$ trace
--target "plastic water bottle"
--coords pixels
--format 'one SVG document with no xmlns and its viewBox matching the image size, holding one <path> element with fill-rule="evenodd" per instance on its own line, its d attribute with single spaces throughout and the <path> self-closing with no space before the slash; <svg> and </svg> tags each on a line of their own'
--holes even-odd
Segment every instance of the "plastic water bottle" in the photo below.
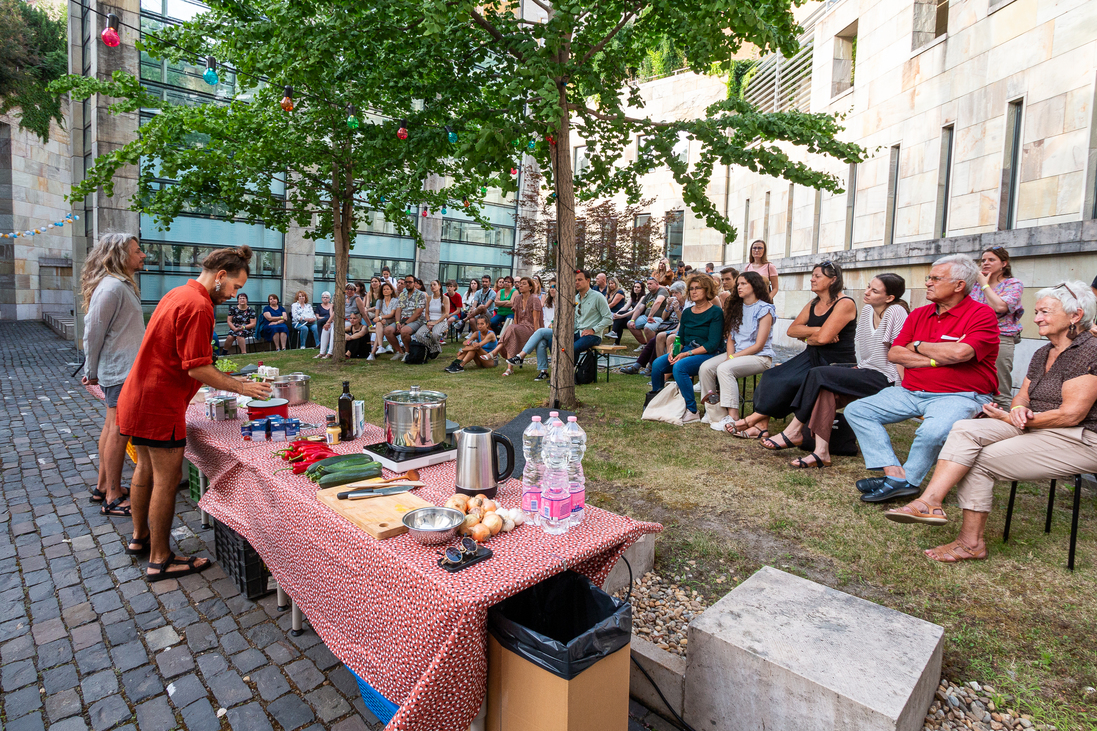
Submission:
<svg viewBox="0 0 1097 731">
<path fill-rule="evenodd" d="M 546 425 L 547 429 L 558 428 L 563 428 L 565 425 L 563 421 L 559 418 L 559 411 L 549 411 L 549 419 Z"/>
<path fill-rule="evenodd" d="M 543 441 L 543 451 L 544 469 L 541 485 L 541 526 L 545 533 L 555 535 L 566 533 L 570 525 L 571 501 L 567 469 L 571 447 L 569 438 L 564 429 L 550 427 Z"/>
<path fill-rule="evenodd" d="M 571 516 L 570 523 L 572 527 L 579 525 L 583 520 L 585 509 L 585 478 L 582 466 L 582 460 L 586 450 L 587 436 L 585 432 L 577 423 L 577 417 L 569 416 L 564 431 L 570 442 L 570 448 L 568 466 L 569 489 L 571 504 Z"/>
<path fill-rule="evenodd" d="M 539 519 L 542 489 L 542 477 L 544 466 L 542 453 L 543 447 L 543 442 L 548 430 L 541 422 L 541 416 L 533 416 L 530 425 L 523 431 L 523 452 L 525 459 L 525 466 L 522 477 L 522 508 L 528 522 L 535 525 L 539 524 Z"/>
</svg>

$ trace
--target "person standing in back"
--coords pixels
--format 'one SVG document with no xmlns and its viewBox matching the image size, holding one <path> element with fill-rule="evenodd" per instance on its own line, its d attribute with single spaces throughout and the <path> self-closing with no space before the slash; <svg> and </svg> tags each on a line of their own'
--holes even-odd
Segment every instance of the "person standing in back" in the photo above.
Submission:
<svg viewBox="0 0 1097 731">
<path fill-rule="evenodd" d="M 135 274 L 142 269 L 146 254 L 141 251 L 138 238 L 131 234 L 105 234 L 88 255 L 81 275 L 81 290 L 85 312 L 85 374 L 82 380 L 84 385 L 99 385 L 104 394 L 107 411 L 98 446 L 100 456 L 97 487 L 91 491 L 91 502 L 103 504 L 101 515 L 129 517 L 128 494 L 120 487 L 127 440 L 119 431 L 116 422 L 119 395 L 139 350 L 146 329 Z"/>
<path fill-rule="evenodd" d="M 742 271 L 747 272 L 753 271 L 761 275 L 769 284 L 771 298 L 777 294 L 779 283 L 778 273 L 774 265 L 769 262 L 767 255 L 767 246 L 764 240 L 756 240 L 751 245 L 749 262 Z"/>
<path fill-rule="evenodd" d="M 1008 408 L 1013 398 L 1013 385 L 1012 374 L 1015 346 L 1020 342 L 1024 309 L 1021 303 L 1024 287 L 1019 279 L 1013 278 L 1007 250 L 1002 247 L 991 247 L 983 252 L 979 261 L 980 269 L 977 275 L 977 286 L 973 288 L 969 296 L 977 302 L 990 306 L 997 316 L 1000 337 L 998 354 L 995 365 L 998 376 L 998 392 L 994 399 L 1000 408 Z"/>
<path fill-rule="evenodd" d="M 150 554 L 146 577 L 150 583 L 200 572 L 211 565 L 209 559 L 177 557 L 171 549 L 169 540 L 186 441 L 186 410 L 201 384 L 258 399 L 270 398 L 271 388 L 267 383 L 241 382 L 215 368 L 210 334 L 215 323 L 214 307 L 232 299 L 248 279 L 251 248 L 215 249 L 203 261 L 199 277 L 169 291 L 158 304 L 148 324 L 146 335 L 118 400 L 117 422 L 120 432 L 131 439 L 139 456 L 131 484 L 131 507 L 134 533 L 124 552 L 131 555 Z"/>
</svg>

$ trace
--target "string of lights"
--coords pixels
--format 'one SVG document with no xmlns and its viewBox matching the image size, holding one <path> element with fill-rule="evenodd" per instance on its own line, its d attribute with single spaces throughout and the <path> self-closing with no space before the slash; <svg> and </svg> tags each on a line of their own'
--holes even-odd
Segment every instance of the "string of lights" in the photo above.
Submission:
<svg viewBox="0 0 1097 731">
<path fill-rule="evenodd" d="M 51 223 L 43 227 L 21 231 L 16 231 L 9 233 L 0 233 L 0 238 L 8 238 L 12 239 L 32 237 L 41 234 L 48 234 L 50 228 L 61 228 L 67 223 L 71 223 L 76 220 L 79 220 L 79 215 L 73 214 L 68 214 L 63 219 Z"/>
</svg>

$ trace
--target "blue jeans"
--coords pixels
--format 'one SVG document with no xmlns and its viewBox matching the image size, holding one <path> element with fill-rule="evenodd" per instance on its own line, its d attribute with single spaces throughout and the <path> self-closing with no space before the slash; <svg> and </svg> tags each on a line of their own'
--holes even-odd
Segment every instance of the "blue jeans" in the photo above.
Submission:
<svg viewBox="0 0 1097 731">
<path fill-rule="evenodd" d="M 490 321 L 490 325 L 493 330 L 497 332 L 501 329 L 506 319 L 514 317 L 510 315 L 495 314 Z"/>
<path fill-rule="evenodd" d="M 711 353 L 704 353 L 680 359 L 672 365 L 669 362 L 669 354 L 665 354 L 657 358 L 652 364 L 651 369 L 652 373 L 651 380 L 653 392 L 661 391 L 664 386 L 664 377 L 667 373 L 671 373 L 685 401 L 687 408 L 690 412 L 696 413 L 698 409 L 694 396 L 693 377 L 697 375 L 703 363 L 717 354 Z"/>
<path fill-rule="evenodd" d="M 294 323 L 294 328 L 297 330 L 299 339 L 299 349 L 306 349 L 308 333 L 312 333 L 315 342 L 318 348 L 320 339 L 318 328 L 316 322 L 306 323 L 304 322 Z"/>
<path fill-rule="evenodd" d="M 581 336 L 577 331 L 574 336 L 574 357 L 577 358 L 579 354 L 601 344 L 602 338 L 596 335 Z"/>
<path fill-rule="evenodd" d="M 548 349 L 551 345 L 553 332 L 551 326 L 537 329 L 522 348 L 522 352 L 528 354 L 536 351 L 537 359 L 537 367 L 539 371 L 548 371 Z"/>
<path fill-rule="evenodd" d="M 973 392 L 939 393 L 912 391 L 896 386 L 886 388 L 874 395 L 854 401 L 845 408 L 845 417 L 855 433 L 868 470 L 900 465 L 884 426 L 920 416 L 925 418 L 919 426 L 903 467 L 908 484 L 919 486 L 935 463 L 954 423 L 971 418 L 980 412 L 983 405 L 991 402 L 992 396 Z"/>
</svg>

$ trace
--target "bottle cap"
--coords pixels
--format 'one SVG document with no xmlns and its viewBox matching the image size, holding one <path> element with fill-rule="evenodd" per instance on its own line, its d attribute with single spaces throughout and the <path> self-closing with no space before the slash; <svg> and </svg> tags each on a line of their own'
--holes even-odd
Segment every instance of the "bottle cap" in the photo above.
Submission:
<svg viewBox="0 0 1097 731">
<path fill-rule="evenodd" d="M 532 417 L 532 421 L 535 422 L 539 422 L 542 420 L 540 415 L 536 415 Z"/>
<path fill-rule="evenodd" d="M 575 422 L 577 421 L 577 417 L 575 416 L 569 416 L 568 418 L 568 422 Z"/>
<path fill-rule="evenodd" d="M 549 417 L 558 417 L 559 413 L 558 411 L 550 411 L 549 415 L 551 416 Z"/>
</svg>

